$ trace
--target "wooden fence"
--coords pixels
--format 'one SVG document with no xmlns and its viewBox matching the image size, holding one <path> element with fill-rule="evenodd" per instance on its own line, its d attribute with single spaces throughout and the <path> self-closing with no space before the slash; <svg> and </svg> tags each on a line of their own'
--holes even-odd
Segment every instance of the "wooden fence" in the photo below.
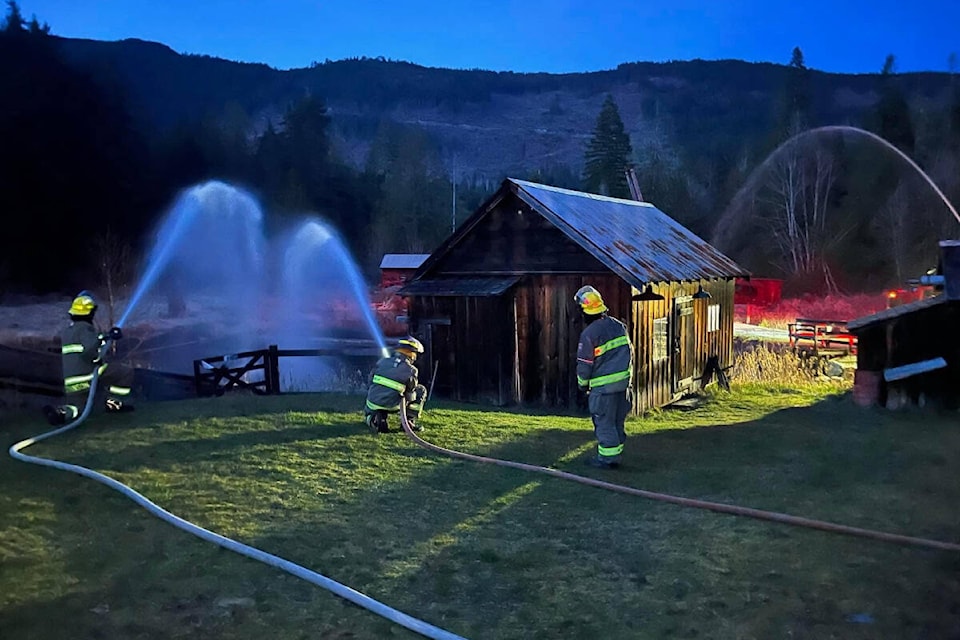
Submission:
<svg viewBox="0 0 960 640">
<path fill-rule="evenodd" d="M 365 341 L 340 341 L 328 348 L 281 350 L 274 344 L 265 349 L 211 357 L 194 360 L 194 377 L 196 393 L 199 397 L 219 396 L 232 389 L 242 389 L 261 395 L 276 395 L 281 394 L 280 359 L 287 357 L 367 357 L 374 359 L 383 356 L 381 347 Z"/>
</svg>

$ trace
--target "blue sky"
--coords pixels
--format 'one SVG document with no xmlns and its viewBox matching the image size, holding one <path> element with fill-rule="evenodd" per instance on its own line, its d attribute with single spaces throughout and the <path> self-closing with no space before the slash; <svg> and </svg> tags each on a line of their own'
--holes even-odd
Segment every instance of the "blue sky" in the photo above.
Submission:
<svg viewBox="0 0 960 640">
<path fill-rule="evenodd" d="M 382 56 L 429 66 L 519 71 L 574 72 L 610 69 L 622 62 L 729 58 L 788 63 L 793 46 L 802 47 L 808 67 L 832 72 L 867 73 L 879 71 L 887 54 L 895 54 L 897 71 L 948 71 L 950 53 L 960 53 L 960 0 L 671 0 L 551 0 L 448 0 L 440 2 L 346 0 L 332 2 L 293 0 L 19 0 L 23 14 L 48 22 L 56 35 L 106 40 L 137 38 L 161 42 L 182 53 L 197 53 L 244 61 L 263 62 L 281 69 L 309 66 L 310 62 L 358 56 Z"/>
</svg>

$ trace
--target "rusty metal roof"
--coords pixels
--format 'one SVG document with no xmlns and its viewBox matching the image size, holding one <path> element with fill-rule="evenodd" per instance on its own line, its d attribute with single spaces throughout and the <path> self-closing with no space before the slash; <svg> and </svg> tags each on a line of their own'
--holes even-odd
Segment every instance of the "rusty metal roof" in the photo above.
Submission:
<svg viewBox="0 0 960 640">
<path fill-rule="evenodd" d="M 520 280 L 519 276 L 501 277 L 448 278 L 427 280 L 416 280 L 406 285 L 399 290 L 398 294 L 402 296 L 473 297 L 487 297 L 500 295 Z"/>
<path fill-rule="evenodd" d="M 382 269 L 418 269 L 429 256 L 429 254 L 392 254 L 388 253 L 383 255 L 379 268 Z"/>
<path fill-rule="evenodd" d="M 505 182 L 511 184 L 517 196 L 533 209 L 545 217 L 627 282 L 638 288 L 648 283 L 748 276 L 749 272 L 651 204 L 590 194 L 510 178 Z"/>
</svg>

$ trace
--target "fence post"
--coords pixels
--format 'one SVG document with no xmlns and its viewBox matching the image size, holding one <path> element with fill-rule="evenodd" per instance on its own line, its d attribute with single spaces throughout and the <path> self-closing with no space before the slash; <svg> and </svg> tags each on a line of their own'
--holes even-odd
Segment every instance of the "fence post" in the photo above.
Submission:
<svg viewBox="0 0 960 640">
<path fill-rule="evenodd" d="M 201 369 L 200 360 L 193 360 L 194 376 L 194 381 L 196 393 L 197 397 L 205 397 L 202 391 L 201 374 Z"/>
<path fill-rule="evenodd" d="M 281 394 L 280 385 L 278 345 L 270 345 L 268 348 L 266 377 L 267 383 L 266 394 L 277 395 Z"/>
</svg>

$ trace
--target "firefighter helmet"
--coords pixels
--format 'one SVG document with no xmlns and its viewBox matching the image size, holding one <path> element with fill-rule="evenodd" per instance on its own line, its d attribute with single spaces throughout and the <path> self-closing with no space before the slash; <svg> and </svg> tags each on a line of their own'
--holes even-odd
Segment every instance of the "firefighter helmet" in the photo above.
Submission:
<svg viewBox="0 0 960 640">
<path fill-rule="evenodd" d="M 69 310 L 69 315 L 74 317 L 85 318 L 93 315 L 97 308 L 97 304 L 92 294 L 85 290 L 79 293 L 73 300 Z"/>
<path fill-rule="evenodd" d="M 421 342 L 412 336 L 408 336 L 398 340 L 397 352 L 399 351 L 410 357 L 415 359 L 418 354 L 424 353 L 424 348 Z"/>
<path fill-rule="evenodd" d="M 588 315 L 597 315 L 605 312 L 608 310 L 604 303 L 600 294 L 596 289 L 588 285 L 579 289 L 575 294 L 574 299 L 581 308 L 584 313 Z"/>
</svg>

